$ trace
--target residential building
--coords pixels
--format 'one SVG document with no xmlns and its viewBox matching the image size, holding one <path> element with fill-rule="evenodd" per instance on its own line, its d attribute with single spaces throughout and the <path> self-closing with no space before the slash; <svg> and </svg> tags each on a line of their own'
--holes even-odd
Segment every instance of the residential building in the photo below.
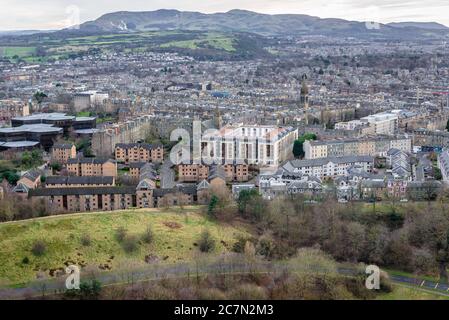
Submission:
<svg viewBox="0 0 449 320">
<path fill-rule="evenodd" d="M 290 127 L 281 127 L 254 125 L 242 125 L 228 126 L 224 127 L 213 133 L 205 133 L 200 140 L 200 149 L 203 154 L 207 154 L 215 163 L 232 162 L 236 160 L 245 162 L 249 164 L 255 164 L 261 166 L 268 165 L 272 165 L 276 166 L 292 157 L 292 147 L 294 142 L 298 137 L 298 133 L 297 129 Z"/>
<path fill-rule="evenodd" d="M 76 147 L 74 144 L 66 143 L 56 143 L 58 144 L 54 144 L 51 150 L 51 157 L 52 161 L 57 162 L 62 164 L 66 164 L 70 158 L 71 159 L 76 158 Z"/>
<path fill-rule="evenodd" d="M 406 152 L 412 152 L 412 141 L 410 136 L 406 135 L 398 136 L 390 136 L 370 137 L 359 139 L 344 139 L 324 141 L 305 141 L 304 143 L 305 159 L 316 159 L 329 157 L 354 156 L 361 156 L 365 155 L 370 156 L 386 156 L 388 150 L 394 148 Z"/>
<path fill-rule="evenodd" d="M 157 145 L 153 145 L 145 143 L 118 143 L 115 147 L 115 157 L 116 161 L 125 163 L 126 164 L 136 162 L 147 162 L 162 163 L 164 158 L 163 146 L 159 144 Z"/>
<path fill-rule="evenodd" d="M 283 167 L 287 171 L 304 175 L 319 177 L 321 179 L 325 179 L 334 178 L 338 176 L 343 176 L 348 175 L 348 170 L 353 167 L 357 167 L 368 173 L 372 171 L 374 164 L 374 158 L 370 156 L 345 156 L 343 157 L 332 157 L 309 160 L 293 160 L 286 163 Z"/>
<path fill-rule="evenodd" d="M 45 182 L 45 188 L 73 188 L 106 187 L 110 187 L 115 186 L 115 177 L 101 176 L 47 176 Z"/>
<path fill-rule="evenodd" d="M 90 158 L 79 158 L 75 159 L 69 159 L 67 163 L 67 169 L 70 174 L 76 176 L 108 176 L 117 177 L 117 165 L 116 161 L 108 159 Z"/>
<path fill-rule="evenodd" d="M 380 113 L 361 118 L 360 121 L 363 123 L 365 123 L 374 128 L 374 133 L 380 135 L 391 135 L 397 133 L 399 124 L 399 116 L 395 113 L 389 113 Z"/>
<path fill-rule="evenodd" d="M 4 124 L 9 125 L 12 118 L 19 117 L 28 116 L 30 112 L 28 103 L 26 103 L 20 100 L 14 99 L 9 99 L 7 100 L 0 100 L 0 124 Z"/>
</svg>

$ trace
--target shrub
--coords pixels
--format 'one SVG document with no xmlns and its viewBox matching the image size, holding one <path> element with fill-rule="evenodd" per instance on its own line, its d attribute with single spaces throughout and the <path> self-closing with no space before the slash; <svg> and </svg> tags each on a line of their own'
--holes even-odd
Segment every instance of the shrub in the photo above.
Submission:
<svg viewBox="0 0 449 320">
<path fill-rule="evenodd" d="M 149 244 L 153 242 L 154 238 L 154 234 L 152 229 L 151 226 L 148 226 L 145 232 L 142 237 L 142 239 L 145 243 Z"/>
<path fill-rule="evenodd" d="M 98 299 L 102 290 L 102 288 L 101 284 L 98 280 L 94 279 L 93 280 L 86 282 L 84 282 L 80 283 L 80 289 L 78 290 L 76 289 L 72 289 L 65 291 L 65 297 L 68 298 L 72 299 L 89 300 L 93 300 Z"/>
<path fill-rule="evenodd" d="M 85 246 L 90 246 L 91 244 L 91 239 L 89 235 L 87 234 L 83 234 L 85 235 L 82 235 L 80 240 L 82 245 Z"/>
<path fill-rule="evenodd" d="M 29 258 L 28 257 L 24 257 L 22 261 L 23 264 L 28 264 L 29 262 Z"/>
<path fill-rule="evenodd" d="M 245 247 L 248 241 L 249 242 L 253 242 L 253 239 L 249 238 L 245 236 L 240 235 L 238 236 L 237 237 L 237 241 L 233 244 L 232 251 L 236 253 L 244 253 L 245 251 Z"/>
<path fill-rule="evenodd" d="M 36 256 L 41 256 L 45 253 L 46 249 L 46 245 L 43 241 L 39 240 L 38 240 L 36 241 L 35 241 L 32 247 L 31 252 Z"/>
<path fill-rule="evenodd" d="M 116 231 L 116 232 L 115 236 L 117 241 L 119 242 L 123 242 L 127 234 L 127 230 L 123 227 L 119 227 Z"/>
<path fill-rule="evenodd" d="M 210 252 L 214 250 L 215 248 L 215 241 L 212 236 L 208 230 L 204 230 L 206 231 L 203 231 L 200 237 L 199 244 L 199 248 L 201 252 Z"/>
<path fill-rule="evenodd" d="M 123 241 L 123 247 L 126 252 L 129 253 L 136 251 L 138 247 L 138 240 L 136 236 L 126 236 Z"/>
</svg>

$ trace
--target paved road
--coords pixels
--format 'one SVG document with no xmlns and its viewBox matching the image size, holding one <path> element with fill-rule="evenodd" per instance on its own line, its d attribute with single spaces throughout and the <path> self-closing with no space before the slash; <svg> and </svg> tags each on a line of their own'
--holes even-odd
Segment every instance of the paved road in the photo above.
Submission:
<svg viewBox="0 0 449 320">
<path fill-rule="evenodd" d="M 165 160 L 163 164 L 160 169 L 161 188 L 172 188 L 176 185 L 175 180 L 175 173 L 173 169 L 171 168 L 173 165 L 170 160 Z"/>
</svg>

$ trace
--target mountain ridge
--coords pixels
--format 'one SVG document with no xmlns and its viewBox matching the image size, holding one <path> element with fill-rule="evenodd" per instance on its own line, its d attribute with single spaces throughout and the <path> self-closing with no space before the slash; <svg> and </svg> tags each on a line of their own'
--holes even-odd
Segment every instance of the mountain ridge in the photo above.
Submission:
<svg viewBox="0 0 449 320">
<path fill-rule="evenodd" d="M 107 13 L 94 20 L 83 23 L 79 26 L 81 31 L 88 32 L 133 32 L 175 30 L 212 31 L 248 32 L 272 36 L 317 35 L 355 36 L 360 37 L 368 36 L 401 37 L 426 36 L 432 35 L 440 36 L 449 31 L 449 28 L 435 22 L 427 23 L 412 22 L 404 23 L 393 23 L 387 24 L 346 20 L 337 18 L 322 18 L 301 14 L 267 14 L 238 9 L 234 9 L 226 12 L 210 13 L 204 13 L 192 11 L 181 11 L 174 9 L 161 9 L 153 11 L 122 11 Z"/>
</svg>

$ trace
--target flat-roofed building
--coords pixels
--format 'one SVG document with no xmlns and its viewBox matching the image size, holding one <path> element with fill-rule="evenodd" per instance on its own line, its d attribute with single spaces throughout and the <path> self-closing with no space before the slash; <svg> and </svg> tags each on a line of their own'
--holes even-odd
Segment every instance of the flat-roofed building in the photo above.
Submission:
<svg viewBox="0 0 449 320">
<path fill-rule="evenodd" d="M 298 130 L 292 127 L 283 127 L 252 125 L 242 125 L 222 127 L 219 131 L 204 134 L 200 140 L 200 149 L 203 154 L 207 154 L 216 164 L 229 163 L 236 161 L 243 161 L 248 164 L 253 164 L 261 166 L 270 165 L 276 166 L 292 157 L 292 147 L 294 142 L 298 137 Z"/>
<path fill-rule="evenodd" d="M 369 124 L 369 126 L 374 127 L 375 134 L 396 134 L 399 126 L 399 119 L 398 114 L 385 112 L 386 113 L 380 113 L 361 118 L 360 121 L 363 123 Z"/>
<path fill-rule="evenodd" d="M 0 143 L 10 143 L 8 148 L 14 148 L 15 146 L 18 148 L 25 147 L 29 145 L 29 143 L 36 143 L 41 145 L 45 150 L 49 150 L 53 145 L 56 140 L 62 137 L 63 132 L 63 128 L 55 127 L 50 124 L 29 124 L 16 127 L 0 128 Z M 7 145 L 3 144 L 6 149 Z"/>
<path fill-rule="evenodd" d="M 286 163 L 282 168 L 289 172 L 304 175 L 317 177 L 321 179 L 332 178 L 339 176 L 344 176 L 348 175 L 348 170 L 352 167 L 356 167 L 367 173 L 371 173 L 374 166 L 374 158 L 370 156 L 345 156 L 341 157 L 332 157 L 309 160 L 293 160 Z"/>
<path fill-rule="evenodd" d="M 12 127 L 19 127 L 25 125 L 45 124 L 55 127 L 63 128 L 64 134 L 67 134 L 74 131 L 81 129 L 90 129 L 96 127 L 96 117 L 77 117 L 68 115 L 64 113 L 58 113 L 37 113 L 27 116 L 20 117 L 16 117 L 11 119 L 11 123 Z"/>
<path fill-rule="evenodd" d="M 329 157 L 354 156 L 361 156 L 365 155 L 372 156 L 386 156 L 388 150 L 394 148 L 406 152 L 412 152 L 412 138 L 407 135 L 398 135 L 396 136 L 390 136 L 368 137 L 361 139 L 344 139 L 324 141 L 305 141 L 303 146 L 305 153 L 305 159 L 317 159 Z"/>
</svg>

